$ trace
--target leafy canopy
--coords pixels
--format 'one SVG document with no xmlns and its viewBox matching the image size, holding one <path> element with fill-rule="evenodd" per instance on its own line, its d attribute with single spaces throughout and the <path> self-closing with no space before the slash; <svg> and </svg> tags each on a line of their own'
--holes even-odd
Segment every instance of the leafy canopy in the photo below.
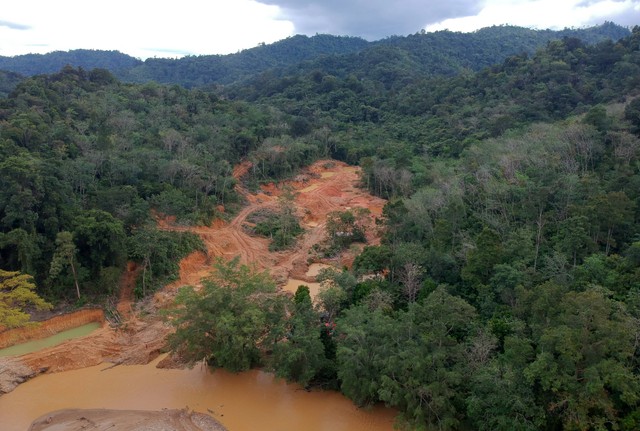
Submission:
<svg viewBox="0 0 640 431">
<path fill-rule="evenodd" d="M 0 327 L 14 328 L 22 326 L 28 322 L 30 318 L 29 314 L 25 310 L 28 306 L 32 306 L 39 310 L 46 310 L 51 308 L 51 305 L 35 293 L 36 287 L 30 275 L 7 271 L 0 269 Z"/>
</svg>

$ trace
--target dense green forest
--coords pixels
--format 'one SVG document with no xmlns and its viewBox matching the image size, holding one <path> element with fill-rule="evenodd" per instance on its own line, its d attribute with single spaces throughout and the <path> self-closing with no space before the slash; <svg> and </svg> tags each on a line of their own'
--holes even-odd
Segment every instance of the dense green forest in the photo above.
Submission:
<svg viewBox="0 0 640 431">
<path fill-rule="evenodd" d="M 65 66 L 80 67 L 88 70 L 98 68 L 106 69 L 115 74 L 122 73 L 130 69 L 139 65 L 142 61 L 117 51 L 108 51 L 81 49 L 67 51 L 56 51 L 45 54 L 28 54 L 11 57 L 0 56 L 0 70 L 10 71 L 25 76 L 31 76 L 35 75 L 57 73 Z"/>
<path fill-rule="evenodd" d="M 329 156 L 362 166 L 362 186 L 389 200 L 379 222 L 385 234 L 381 245 L 365 247 L 350 269 L 327 271 L 320 276 L 330 282 L 314 306 L 304 286 L 291 298 L 276 294 L 273 280 L 235 262 L 218 262 L 218 275 L 198 291 L 184 289 L 173 314 L 178 329 L 170 344 L 186 357 L 237 371 L 260 365 L 303 385 L 338 389 L 360 406 L 382 402 L 401 411 L 400 423 L 412 429 L 537 430 L 636 430 L 640 424 L 640 27 L 621 39 L 588 43 L 571 35 L 530 53 L 515 53 L 486 68 L 456 67 L 446 71 L 431 71 L 416 59 L 431 55 L 414 45 L 425 34 L 401 38 L 404 47 L 381 43 L 352 54 L 327 56 L 262 74 L 215 91 L 160 85 L 123 83 L 107 71 L 66 68 L 57 73 L 24 79 L 0 105 L 0 269 L 33 274 L 40 294 L 53 301 L 80 296 L 110 294 L 128 258 L 150 269 L 150 290 L 172 274 L 181 255 L 202 245 L 193 237 L 155 230 L 154 214 L 174 215 L 182 223 L 209 222 L 221 204 L 232 210 L 243 204 L 233 191 L 232 166 L 245 158 L 260 162 L 250 181 L 283 178 L 319 157 Z M 264 213 L 257 222 L 270 232 L 273 217 Z"/>
<path fill-rule="evenodd" d="M 473 33 L 465 33 L 445 31 L 404 36 L 394 36 L 379 41 L 369 42 L 359 38 L 327 35 L 317 35 L 310 37 L 298 35 L 267 45 L 265 44 L 233 54 L 190 56 L 179 59 L 153 58 L 142 61 L 116 51 L 77 50 L 44 54 L 31 54 L 12 57 L 0 57 L 0 69 L 26 76 L 57 72 L 66 65 L 87 69 L 100 68 L 108 70 L 122 81 L 143 83 L 151 81 L 168 84 L 178 84 L 187 88 L 223 85 L 239 82 L 266 71 L 309 68 L 314 69 L 319 68 L 334 74 L 339 70 L 357 70 L 359 65 L 357 58 L 362 55 L 376 61 L 376 56 L 383 57 L 393 50 L 399 56 L 410 58 L 417 72 L 433 74 L 453 74 L 465 69 L 477 70 L 501 62 L 508 56 L 523 53 L 531 53 L 551 40 L 559 40 L 566 37 L 575 37 L 588 43 L 595 43 L 608 39 L 616 41 L 630 33 L 627 29 L 608 22 L 602 25 L 584 29 L 546 30 L 535 30 L 510 26 L 496 26 L 479 30 Z"/>
<path fill-rule="evenodd" d="M 216 206 L 222 205 L 232 208 L 240 203 L 234 191 L 233 165 L 256 152 L 266 157 L 271 146 L 280 145 L 291 150 L 284 157 L 260 164 L 273 178 L 292 171 L 319 156 L 320 147 L 307 140 L 292 138 L 284 127 L 288 117 L 274 109 L 261 108 L 244 103 L 223 101 L 213 94 L 154 84 L 134 85 L 120 83 L 107 71 L 98 68 L 88 72 L 79 69 L 66 68 L 57 74 L 37 76 L 23 81 L 8 98 L 0 101 L 0 267 L 6 270 L 18 270 L 32 274 L 43 293 L 56 299 L 77 294 L 66 287 L 80 283 L 79 292 L 108 293 L 114 289 L 127 258 L 136 258 L 150 268 L 159 285 L 163 276 L 175 275 L 179 258 L 198 246 L 198 241 L 185 235 L 154 230 L 152 212 L 176 217 L 179 223 L 208 223 L 216 214 Z"/>
</svg>

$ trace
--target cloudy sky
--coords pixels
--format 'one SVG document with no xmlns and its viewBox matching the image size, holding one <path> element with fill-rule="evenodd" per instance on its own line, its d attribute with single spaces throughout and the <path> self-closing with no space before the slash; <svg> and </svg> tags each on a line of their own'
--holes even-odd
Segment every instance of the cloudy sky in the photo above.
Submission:
<svg viewBox="0 0 640 431">
<path fill-rule="evenodd" d="M 548 28 L 582 27 L 612 21 L 625 26 L 640 25 L 640 0 L 179 0 L 111 0 L 105 3 L 82 0 L 7 0 L 0 10 L 0 55 L 6 56 L 83 48 L 90 49 L 118 50 L 138 58 L 231 53 L 263 43 L 271 43 L 295 34 L 313 35 L 318 33 L 359 36 L 371 41 L 393 35 L 407 35 L 423 29 L 430 31 L 446 29 L 457 31 L 471 31 L 491 25 L 510 24 L 543 29 Z"/>
</svg>

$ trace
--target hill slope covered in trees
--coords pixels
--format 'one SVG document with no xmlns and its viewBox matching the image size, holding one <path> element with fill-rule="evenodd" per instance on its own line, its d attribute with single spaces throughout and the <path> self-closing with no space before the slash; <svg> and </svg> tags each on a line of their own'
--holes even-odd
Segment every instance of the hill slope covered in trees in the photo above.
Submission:
<svg viewBox="0 0 640 431">
<path fill-rule="evenodd" d="M 357 53 L 314 60 L 299 67 L 264 73 L 216 92 L 155 84 L 124 84 L 104 70 L 87 71 L 68 68 L 59 73 L 25 79 L 0 105 L 0 268 L 34 274 L 40 293 L 52 299 L 73 296 L 76 276 L 84 293 L 107 294 L 129 257 L 161 273 L 199 243 L 191 237 L 167 236 L 153 228 L 152 211 L 173 215 L 184 223 L 210 222 L 219 204 L 241 206 L 232 190 L 231 166 L 247 158 L 255 163 L 250 182 L 283 178 L 322 155 L 361 165 L 363 186 L 389 200 L 378 223 L 385 234 L 381 245 L 365 247 L 351 268 L 323 273 L 332 283 L 315 308 L 305 288 L 291 298 L 274 295 L 271 281 L 233 263 L 219 265 L 220 277 L 207 283 L 202 292 L 184 291 L 176 316 L 180 326 L 172 345 L 200 359 L 235 370 L 261 364 L 294 381 L 337 388 L 361 406 L 381 402 L 400 410 L 402 421 L 412 428 L 499 430 L 632 430 L 640 428 L 640 228 L 640 26 L 623 39 L 589 45 L 574 37 L 553 41 L 531 54 L 516 54 L 478 72 L 468 68 L 453 76 L 438 76 L 419 66 L 420 49 L 404 51 L 380 44 Z M 335 215 L 335 224 L 355 224 L 356 215 L 348 212 Z M 238 312 L 225 314 L 224 326 L 217 317 L 226 303 Z M 212 341 L 208 327 L 226 334 Z M 409 45 L 423 34 L 401 39 Z"/>
<path fill-rule="evenodd" d="M 530 54 L 550 41 L 570 37 L 576 37 L 590 44 L 599 42 L 605 39 L 617 40 L 629 34 L 628 30 L 612 23 L 606 23 L 599 26 L 583 29 L 566 29 L 561 31 L 537 30 L 507 26 L 496 26 L 469 33 L 444 31 L 403 36 L 395 36 L 375 42 L 368 42 L 360 38 L 325 35 L 316 35 L 312 37 L 297 35 L 269 45 L 264 45 L 227 55 L 188 56 L 180 59 L 149 58 L 144 62 L 116 51 L 78 50 L 45 54 L 32 54 L 13 57 L 0 57 L 0 69 L 28 76 L 45 73 L 56 73 L 66 65 L 87 69 L 100 68 L 107 69 L 121 79 L 130 82 L 144 82 L 153 81 L 166 84 L 178 84 L 187 88 L 227 84 L 234 83 L 271 69 L 279 69 L 297 65 L 311 60 L 313 67 L 331 67 L 348 68 L 354 64 L 352 55 L 364 51 L 363 55 L 370 57 L 385 56 L 390 50 L 401 56 L 409 56 L 418 71 L 433 74 L 454 74 L 466 68 L 476 70 L 500 62 L 508 56 L 525 52 Z"/>
</svg>

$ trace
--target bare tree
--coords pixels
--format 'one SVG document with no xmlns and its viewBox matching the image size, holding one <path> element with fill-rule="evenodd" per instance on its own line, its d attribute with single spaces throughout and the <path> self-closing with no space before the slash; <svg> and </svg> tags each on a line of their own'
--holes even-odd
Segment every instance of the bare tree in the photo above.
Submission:
<svg viewBox="0 0 640 431">
<path fill-rule="evenodd" d="M 403 286 L 403 293 L 409 302 L 415 302 L 421 286 L 421 282 L 422 268 L 418 265 L 409 261 L 402 268 L 399 279 Z"/>
</svg>

